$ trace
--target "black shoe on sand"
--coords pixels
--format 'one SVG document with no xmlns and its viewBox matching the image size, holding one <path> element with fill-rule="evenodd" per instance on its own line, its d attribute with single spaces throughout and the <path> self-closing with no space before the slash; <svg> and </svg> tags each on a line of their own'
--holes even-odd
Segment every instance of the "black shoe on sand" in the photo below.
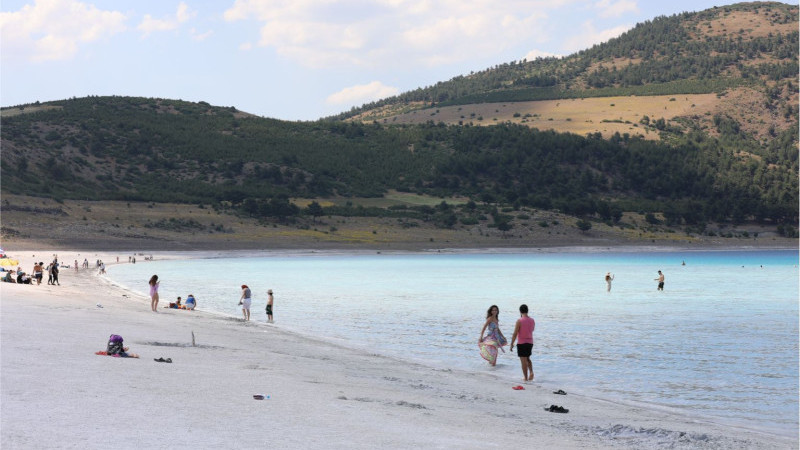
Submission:
<svg viewBox="0 0 800 450">
<path fill-rule="evenodd" d="M 564 391 L 560 389 L 558 391 L 554 391 L 553 393 L 559 395 L 566 395 L 568 394 Z"/>
</svg>

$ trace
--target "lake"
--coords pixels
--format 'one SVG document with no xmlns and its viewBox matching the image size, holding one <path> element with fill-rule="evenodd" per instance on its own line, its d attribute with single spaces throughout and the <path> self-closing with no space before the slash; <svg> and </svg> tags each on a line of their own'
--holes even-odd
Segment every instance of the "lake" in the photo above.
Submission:
<svg viewBox="0 0 800 450">
<path fill-rule="evenodd" d="M 532 359 L 537 383 L 569 392 L 677 411 L 696 417 L 711 417 L 723 422 L 795 436 L 798 426 L 798 251 L 769 251 L 481 252 L 369 253 L 313 252 L 268 254 L 254 257 L 152 261 L 110 266 L 109 275 L 115 283 L 147 296 L 147 280 L 155 273 L 161 278 L 161 306 L 192 293 L 198 300 L 198 309 L 241 318 L 238 301 L 243 283 L 253 290 L 252 320 L 265 322 L 266 289 L 275 290 L 274 326 L 321 339 L 435 367 L 457 370 L 491 372 L 505 380 L 521 379 L 520 363 L 514 353 L 501 354 L 494 368 L 479 357 L 477 342 L 490 304 L 500 306 L 500 328 L 510 341 L 520 304 L 527 303 L 537 324 Z M 657 270 L 665 273 L 665 289 L 657 292 Z M 606 272 L 615 274 L 610 293 L 604 279 Z"/>
</svg>

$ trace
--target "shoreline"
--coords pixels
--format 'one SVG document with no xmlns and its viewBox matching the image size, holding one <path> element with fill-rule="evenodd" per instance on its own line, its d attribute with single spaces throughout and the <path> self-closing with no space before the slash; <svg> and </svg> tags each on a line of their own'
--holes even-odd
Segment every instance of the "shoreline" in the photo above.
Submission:
<svg viewBox="0 0 800 450">
<path fill-rule="evenodd" d="M 511 390 L 512 382 L 494 374 L 435 368 L 340 345 L 265 324 L 245 324 L 234 318 L 207 312 L 149 311 L 146 298 L 97 277 L 93 269 L 75 272 L 65 268 L 60 277 L 63 286 L 0 284 L 2 291 L 2 443 L 3 448 L 58 447 L 109 448 L 181 446 L 202 448 L 222 445 L 252 448 L 265 446 L 323 448 L 485 447 L 487 429 L 501 430 L 490 438 L 496 446 L 518 445 L 521 440 L 568 448 L 660 448 L 668 441 L 673 448 L 797 448 L 797 437 L 677 413 L 652 405 L 639 405 L 571 393 L 561 397 L 535 382 L 521 391 Z M 141 360 L 96 356 L 110 334 L 120 334 Z M 190 422 L 163 432 L 142 422 L 151 417 L 157 420 L 192 417 Z M 197 252 L 152 252 L 157 260 L 187 258 Z M 19 255 L 24 270 L 29 258 L 53 252 L 51 248 Z M 72 261 L 85 252 L 58 250 L 60 261 Z M 549 404 L 565 405 L 569 414 L 555 414 L 541 410 Z M 93 256 L 115 265 L 116 252 L 96 252 Z M 110 416 L 127 431 L 118 434 L 104 426 Z M 268 428 L 268 433 L 242 432 L 242 426 Z M 252 394 L 270 394 L 270 400 L 254 401 Z M 174 364 L 156 363 L 158 357 L 172 357 Z M 190 334 L 196 334 L 198 346 L 192 348 Z"/>
</svg>

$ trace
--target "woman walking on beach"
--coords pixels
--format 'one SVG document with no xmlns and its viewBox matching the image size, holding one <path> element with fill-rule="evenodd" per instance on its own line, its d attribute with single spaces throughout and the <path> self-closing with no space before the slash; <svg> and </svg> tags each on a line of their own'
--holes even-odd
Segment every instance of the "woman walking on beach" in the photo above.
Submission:
<svg viewBox="0 0 800 450">
<path fill-rule="evenodd" d="M 487 311 L 487 319 L 481 331 L 478 344 L 480 349 L 481 356 L 489 362 L 493 366 L 495 366 L 498 352 L 498 348 L 500 349 L 507 344 L 507 340 L 499 329 L 499 307 L 493 304 Z M 483 333 L 488 331 L 485 337 Z"/>
<path fill-rule="evenodd" d="M 613 279 L 614 281 L 614 274 L 613 276 L 610 272 L 606 272 L 608 273 L 605 276 L 605 280 L 607 284 L 607 292 L 609 292 L 611 291 L 612 283 Z"/>
<path fill-rule="evenodd" d="M 160 283 L 157 275 L 153 275 L 149 281 L 150 288 L 151 306 L 152 311 L 157 313 L 157 307 L 159 299 L 158 290 Z"/>
<path fill-rule="evenodd" d="M 242 310 L 244 321 L 249 321 L 250 316 L 251 296 L 251 291 L 248 286 L 243 284 L 241 287 L 242 289 L 242 294 L 240 298 L 239 305 L 242 305 Z"/>
</svg>

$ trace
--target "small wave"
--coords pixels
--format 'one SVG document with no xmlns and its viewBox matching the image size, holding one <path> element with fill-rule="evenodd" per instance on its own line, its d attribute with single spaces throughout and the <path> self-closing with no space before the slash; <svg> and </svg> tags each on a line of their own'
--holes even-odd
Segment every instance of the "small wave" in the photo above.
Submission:
<svg viewBox="0 0 800 450">
<path fill-rule="evenodd" d="M 721 444 L 712 442 L 712 438 L 704 433 L 694 433 L 668 430 L 661 428 L 648 428 L 617 424 L 607 428 L 603 427 L 595 427 L 591 430 L 600 436 L 614 440 L 624 442 L 637 448 L 694 448 L 715 447 Z"/>
</svg>

